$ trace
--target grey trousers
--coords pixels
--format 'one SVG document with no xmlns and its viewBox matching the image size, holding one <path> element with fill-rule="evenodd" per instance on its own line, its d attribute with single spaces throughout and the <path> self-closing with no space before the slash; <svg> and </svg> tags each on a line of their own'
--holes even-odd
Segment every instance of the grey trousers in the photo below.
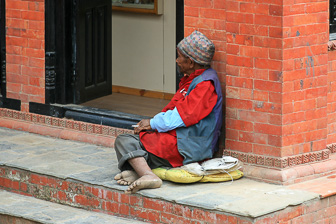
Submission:
<svg viewBox="0 0 336 224">
<path fill-rule="evenodd" d="M 154 169 L 160 167 L 172 167 L 170 163 L 166 160 L 162 158 L 160 158 L 149 152 L 147 152 L 140 140 L 139 135 L 126 134 L 122 134 L 118 136 L 117 137 L 115 141 L 115 149 L 118 161 L 118 167 L 121 171 L 128 170 L 134 170 L 128 162 L 128 160 L 133 158 L 140 157 L 144 157 L 147 162 L 147 163 L 151 169 Z"/>
</svg>

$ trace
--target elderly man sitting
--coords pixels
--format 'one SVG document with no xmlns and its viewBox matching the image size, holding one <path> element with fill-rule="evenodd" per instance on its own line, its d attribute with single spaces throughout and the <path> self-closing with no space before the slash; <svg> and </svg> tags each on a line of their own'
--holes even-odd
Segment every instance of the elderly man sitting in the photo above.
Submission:
<svg viewBox="0 0 336 224">
<path fill-rule="evenodd" d="M 191 35 L 185 38 L 178 44 L 177 49 L 178 57 L 176 60 L 179 70 L 185 75 L 180 81 L 178 90 L 168 105 L 159 113 L 151 119 L 145 119 L 140 121 L 135 129 L 135 135 L 125 134 L 118 136 L 115 142 L 115 148 L 118 160 L 118 167 L 122 172 L 115 176 L 115 180 L 122 185 L 130 185 L 125 193 L 133 193 L 145 188 L 159 188 L 162 184 L 162 180 L 152 172 L 152 169 L 160 167 L 177 167 L 191 163 L 201 161 L 212 158 L 214 153 L 218 150 L 218 142 L 222 121 L 222 97 L 221 86 L 216 72 L 209 67 L 215 51 L 214 44 L 203 34 L 198 31 L 194 31 Z"/>
</svg>

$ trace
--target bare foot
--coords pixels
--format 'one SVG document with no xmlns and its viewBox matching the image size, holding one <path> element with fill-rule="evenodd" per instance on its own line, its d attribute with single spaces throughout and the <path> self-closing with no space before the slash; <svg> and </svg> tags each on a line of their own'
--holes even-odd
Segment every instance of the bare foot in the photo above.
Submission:
<svg viewBox="0 0 336 224">
<path fill-rule="evenodd" d="M 118 181 L 116 182 L 121 185 L 129 185 L 139 178 L 138 174 L 134 171 L 130 170 L 126 170 L 118 174 L 113 178 Z"/>
<path fill-rule="evenodd" d="M 141 189 L 152 188 L 150 189 L 162 187 L 161 186 L 162 184 L 162 180 L 154 174 L 148 174 L 141 177 L 132 183 L 125 192 L 127 194 L 135 193 L 136 192 Z"/>
</svg>

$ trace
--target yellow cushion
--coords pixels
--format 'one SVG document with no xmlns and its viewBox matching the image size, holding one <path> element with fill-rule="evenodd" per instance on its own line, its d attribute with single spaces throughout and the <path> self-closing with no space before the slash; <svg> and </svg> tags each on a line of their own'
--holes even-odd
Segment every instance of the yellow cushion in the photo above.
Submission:
<svg viewBox="0 0 336 224">
<path fill-rule="evenodd" d="M 166 179 L 173 182 L 180 183 L 192 183 L 200 181 L 203 177 L 203 176 L 196 175 L 184 170 L 180 169 L 168 169 L 166 173 Z"/>
<path fill-rule="evenodd" d="M 156 174 L 160 179 L 165 180 L 166 180 L 178 183 L 192 183 L 197 182 L 203 178 L 203 176 L 198 176 L 181 169 L 171 169 L 157 168 L 152 170 L 154 174 Z"/>
<path fill-rule="evenodd" d="M 215 174 L 203 176 L 196 175 L 184 170 L 178 168 L 170 169 L 161 168 L 157 168 L 152 170 L 154 174 L 156 174 L 160 179 L 165 180 L 171 181 L 177 183 L 184 183 L 205 182 L 216 182 L 231 181 L 231 179 L 230 174 L 234 180 L 241 178 L 243 176 L 243 172 L 242 172 L 238 170 L 230 172 L 229 175 L 226 173 Z"/>
<path fill-rule="evenodd" d="M 203 179 L 200 180 L 200 182 L 221 182 L 235 180 L 241 178 L 243 176 L 243 172 L 239 171 L 240 170 L 236 170 L 234 171 L 228 173 L 230 174 L 225 173 L 221 173 L 209 175 L 204 176 Z"/>
<path fill-rule="evenodd" d="M 157 168 L 155 169 L 154 169 L 151 171 L 161 179 L 164 180 L 166 180 L 166 173 L 167 169 L 161 168 Z"/>
</svg>

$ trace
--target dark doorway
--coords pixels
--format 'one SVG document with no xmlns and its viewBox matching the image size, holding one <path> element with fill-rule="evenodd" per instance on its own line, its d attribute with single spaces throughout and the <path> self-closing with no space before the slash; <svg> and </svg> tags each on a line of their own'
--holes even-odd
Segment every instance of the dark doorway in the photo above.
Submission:
<svg viewBox="0 0 336 224">
<path fill-rule="evenodd" d="M 67 104 L 72 103 L 79 104 L 95 98 L 111 94 L 112 89 L 111 74 L 111 0 L 74 0 L 70 1 L 64 0 L 46 0 L 46 41 L 45 45 L 46 49 L 46 104 L 52 103 Z"/>
<path fill-rule="evenodd" d="M 119 109 L 101 108 L 96 102 L 90 104 L 91 100 L 95 99 L 101 102 L 112 92 L 112 70 L 111 66 L 112 58 L 112 26 L 111 21 L 112 17 L 111 12 L 112 9 L 110 0 L 45 0 L 46 40 L 45 38 L 46 58 L 46 100 L 45 104 L 30 103 L 30 112 L 60 117 L 65 117 L 77 120 L 108 125 L 125 128 L 131 128 L 130 123 L 134 124 L 145 116 L 143 114 L 128 114 L 126 105 L 125 112 L 121 110 L 117 102 L 109 100 L 113 107 Z M 177 44 L 183 38 L 184 32 L 184 0 L 176 0 L 176 40 Z M 142 106 L 147 104 L 142 101 L 138 100 Z M 180 78 L 177 73 L 177 83 Z M 143 108 L 137 108 L 136 113 Z M 126 95 L 127 102 L 131 101 Z"/>
<path fill-rule="evenodd" d="M 184 37 L 184 0 L 176 0 L 176 44 L 178 44 Z M 176 66 L 176 90 L 180 89 L 179 88 L 179 82 L 180 80 L 183 76 L 184 75 L 178 72 L 177 65 Z M 176 59 L 178 56 L 176 51 L 176 53 Z"/>
<path fill-rule="evenodd" d="M 76 58 L 75 68 L 79 78 L 76 83 L 75 103 L 82 103 L 92 99 L 111 94 L 112 93 L 111 60 L 112 62 L 111 35 L 111 0 L 79 0 L 76 10 L 77 14 L 74 15 L 75 23 L 73 29 L 77 31 L 74 35 L 77 45 L 74 53 Z"/>
</svg>

